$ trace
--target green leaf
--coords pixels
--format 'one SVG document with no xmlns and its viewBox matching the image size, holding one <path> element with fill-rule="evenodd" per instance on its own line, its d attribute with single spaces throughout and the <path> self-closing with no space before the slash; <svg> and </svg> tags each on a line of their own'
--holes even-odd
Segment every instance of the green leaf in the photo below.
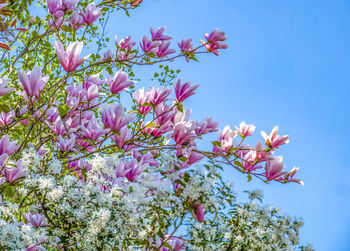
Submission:
<svg viewBox="0 0 350 251">
<path fill-rule="evenodd" d="M 250 182 L 252 178 L 252 177 L 249 173 L 247 177 L 248 178 L 248 182 Z"/>
<path fill-rule="evenodd" d="M 7 113 L 11 111 L 11 108 L 8 106 L 4 104 L 0 104 L 0 111 Z"/>
<path fill-rule="evenodd" d="M 188 161 L 186 160 L 188 159 L 184 156 L 179 156 L 178 159 L 184 162 Z"/>
<path fill-rule="evenodd" d="M 178 102 L 176 105 L 178 110 L 181 112 L 184 112 L 183 109 L 182 103 Z"/>
<path fill-rule="evenodd" d="M 145 128 L 158 127 L 158 125 L 153 123 L 148 123 Z"/>
<path fill-rule="evenodd" d="M 243 168 L 242 163 L 236 160 L 235 162 L 234 160 L 234 164 L 242 168 Z"/>
<path fill-rule="evenodd" d="M 221 143 L 217 141 L 212 141 L 212 143 L 214 146 L 221 147 Z"/>
</svg>

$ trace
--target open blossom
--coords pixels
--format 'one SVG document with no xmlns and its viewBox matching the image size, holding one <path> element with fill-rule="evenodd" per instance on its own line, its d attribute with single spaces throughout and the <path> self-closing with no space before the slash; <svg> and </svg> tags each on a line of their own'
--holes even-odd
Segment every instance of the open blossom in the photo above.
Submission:
<svg viewBox="0 0 350 251">
<path fill-rule="evenodd" d="M 54 18 L 59 18 L 63 16 L 64 15 L 63 10 L 62 12 L 63 7 L 60 2 L 59 0 L 46 0 L 48 9 L 50 13 L 54 15 L 56 17 Z"/>
<path fill-rule="evenodd" d="M 114 76 L 113 79 L 113 81 L 107 73 L 107 75 L 110 91 L 115 94 L 119 93 L 121 91 L 126 90 L 126 88 L 131 86 L 134 85 L 135 82 L 128 79 L 128 75 L 127 73 L 122 71 L 122 69 L 119 69 Z"/>
<path fill-rule="evenodd" d="M 105 135 L 109 130 L 101 128 L 101 127 L 99 124 L 97 119 L 93 119 L 88 123 L 87 127 L 81 126 L 81 130 L 84 137 L 89 138 L 87 139 L 95 140 L 102 136 L 103 135 Z"/>
<path fill-rule="evenodd" d="M 5 126 L 13 121 L 12 118 L 12 117 L 16 116 L 15 115 L 13 111 L 11 111 L 7 113 L 1 112 L 0 119 L 0 125 L 4 127 Z"/>
<path fill-rule="evenodd" d="M 179 102 L 182 102 L 189 97 L 195 94 L 195 90 L 197 89 L 199 85 L 197 85 L 191 86 L 189 82 L 188 82 L 181 84 L 181 79 L 180 79 L 176 82 L 175 87 L 175 91 L 176 97 Z"/>
<path fill-rule="evenodd" d="M 64 139 L 60 134 L 58 141 L 57 146 L 60 150 L 64 152 L 67 151 L 73 151 L 75 150 L 74 147 L 76 139 L 76 137 L 75 135 L 71 135 L 69 139 Z"/>
<path fill-rule="evenodd" d="M 137 45 L 136 44 L 136 42 L 131 40 L 131 36 L 127 36 L 121 39 L 119 43 L 118 44 L 117 36 L 115 36 L 115 43 L 117 47 L 123 49 L 127 51 L 131 51 L 133 46 Z"/>
<path fill-rule="evenodd" d="M 111 129 L 115 131 L 120 131 L 120 129 L 131 122 L 134 118 L 134 116 L 130 114 L 124 116 L 124 109 L 122 105 L 120 104 L 113 103 L 106 105 L 102 106 L 101 111 L 101 115 L 104 126 Z"/>
<path fill-rule="evenodd" d="M 150 96 L 151 90 L 149 89 L 145 91 L 145 89 L 144 87 L 141 89 L 136 90 L 133 94 L 133 97 L 138 105 L 139 105 L 139 107 L 138 109 L 140 113 L 145 114 L 152 110 L 152 107 L 148 106 L 142 106 L 143 104 L 148 103 L 149 103 L 151 99 L 151 94 Z"/>
<path fill-rule="evenodd" d="M 133 158 L 126 163 L 124 167 L 125 170 L 129 170 L 125 176 L 130 181 L 135 181 L 138 176 L 144 171 L 147 166 L 148 165 L 141 165 L 141 164 L 137 162 L 137 160 Z"/>
<path fill-rule="evenodd" d="M 237 132 L 232 130 L 231 130 L 229 126 L 226 126 L 222 132 L 219 128 L 219 141 L 221 146 L 218 146 L 214 145 L 213 151 L 216 152 L 223 152 L 227 153 L 231 148 L 234 144 L 234 139 L 237 135 Z"/>
<path fill-rule="evenodd" d="M 104 93 L 99 92 L 99 87 L 93 84 L 89 86 L 87 90 L 84 90 L 84 93 L 87 100 L 90 101 L 96 98 L 97 98 L 101 97 L 105 95 Z"/>
<path fill-rule="evenodd" d="M 24 176 L 25 175 L 23 171 L 22 166 L 19 164 L 17 168 L 15 168 L 12 166 L 6 166 L 5 170 L 4 168 L 4 173 L 6 181 L 10 183 L 11 183 Z"/>
<path fill-rule="evenodd" d="M 63 46 L 60 41 L 55 41 L 54 45 L 56 52 L 56 53 L 61 64 L 65 71 L 69 72 L 73 71 L 85 61 L 90 55 L 88 55 L 83 58 L 79 59 L 83 46 L 83 42 L 76 41 L 76 42 L 70 44 L 65 50 Z"/>
<path fill-rule="evenodd" d="M 211 115 L 204 120 L 205 121 L 200 122 L 196 122 L 196 127 L 195 131 L 198 136 L 209 133 L 217 131 L 218 122 L 213 121 Z"/>
<path fill-rule="evenodd" d="M 4 154 L 5 153 L 9 155 L 10 155 L 18 149 L 20 147 L 17 145 L 17 141 L 10 141 L 10 139 L 8 135 L 7 134 L 3 136 L 0 141 L 0 155 Z"/>
<path fill-rule="evenodd" d="M 282 171 L 284 167 L 283 160 L 282 156 L 279 156 L 272 159 L 266 161 L 265 169 L 266 175 L 267 180 L 272 180 L 277 179 L 282 180 L 281 176 L 287 173 L 288 172 L 282 172 Z"/>
<path fill-rule="evenodd" d="M 40 93 L 44 88 L 48 80 L 48 76 L 46 76 L 42 77 L 42 72 L 40 68 L 35 66 L 33 70 L 26 73 L 22 71 L 20 71 L 18 75 L 22 86 L 25 92 L 28 97 L 34 97 L 38 98 L 40 97 Z"/>
<path fill-rule="evenodd" d="M 242 151 L 241 153 L 242 163 L 243 168 L 249 172 L 253 171 L 257 169 L 262 168 L 262 166 L 256 165 L 256 164 L 258 160 L 258 155 L 256 151 L 254 150 L 249 150 L 245 155 Z"/>
<path fill-rule="evenodd" d="M 158 41 L 154 41 L 148 40 L 150 39 L 146 36 L 145 35 L 142 39 L 142 43 L 140 43 L 140 46 L 142 50 L 146 53 L 148 53 L 155 52 L 155 48 L 157 48 L 160 44 L 160 42 Z"/>
<path fill-rule="evenodd" d="M 165 87 L 160 87 L 155 89 L 154 86 L 149 94 L 151 98 L 150 103 L 156 106 L 164 102 L 171 93 L 171 89 L 169 89 Z"/>
<path fill-rule="evenodd" d="M 35 227 L 38 227 L 44 225 L 46 223 L 46 219 L 43 213 L 36 214 L 28 213 L 27 214 L 23 214 L 23 215 L 27 222 L 31 224 Z"/>
<path fill-rule="evenodd" d="M 63 121 L 61 117 L 57 117 L 55 121 L 52 126 L 47 120 L 46 123 L 48 126 L 52 131 L 55 135 L 62 135 L 66 134 L 69 129 L 72 122 L 72 119 L 70 118 L 65 121 Z"/>
<path fill-rule="evenodd" d="M 0 77 L 0 96 L 2 96 L 8 93 L 13 91 L 14 89 L 15 88 L 6 87 L 6 86 L 8 82 L 8 80 L 2 80 Z"/>
<path fill-rule="evenodd" d="M 187 122 L 189 121 L 183 121 L 175 123 L 173 130 L 173 137 L 176 143 L 180 145 L 184 144 L 188 144 L 196 138 L 197 136 L 195 133 L 194 128 L 195 130 L 195 122 L 193 121 Z"/>
<path fill-rule="evenodd" d="M 74 30 L 78 30 L 80 28 L 84 26 L 84 20 L 82 16 L 76 11 L 74 11 L 69 21 L 71 25 Z"/>
<path fill-rule="evenodd" d="M 243 121 L 242 123 L 241 121 L 240 128 L 236 127 L 237 131 L 244 137 L 249 136 L 253 135 L 252 134 L 255 130 L 255 126 L 252 124 L 247 124 Z"/>
<path fill-rule="evenodd" d="M 225 32 L 221 31 L 220 31 L 217 29 L 216 29 L 209 34 L 207 33 L 204 35 L 208 42 L 215 43 L 222 42 L 226 40 Z"/>
<path fill-rule="evenodd" d="M 169 49 L 169 47 L 171 43 L 172 42 L 168 41 L 166 42 L 162 42 L 159 46 L 157 51 L 156 54 L 159 57 L 165 57 L 170 54 L 172 54 L 176 52 L 177 51 L 173 49 Z"/>
<path fill-rule="evenodd" d="M 265 144 L 269 147 L 278 149 L 280 145 L 286 144 L 289 143 L 289 137 L 288 135 L 280 136 L 278 134 L 278 126 L 275 126 L 269 136 L 264 131 L 260 131 L 262 136 L 265 140 Z"/>
<path fill-rule="evenodd" d="M 228 47 L 229 46 L 225 43 L 222 42 L 226 40 L 226 38 L 225 33 L 216 29 L 209 34 L 207 33 L 204 35 L 207 41 L 200 40 L 201 43 L 205 46 L 208 51 L 213 53 L 218 56 L 219 54 L 218 49 L 227 49 Z"/>
<path fill-rule="evenodd" d="M 62 0 L 62 5 L 64 10 L 66 11 L 73 10 L 75 5 L 76 4 L 78 0 Z"/>
<path fill-rule="evenodd" d="M 179 44 L 178 42 L 178 45 L 181 51 L 184 53 L 194 52 L 193 46 L 192 39 L 186 39 L 188 40 L 183 39 Z M 190 59 L 187 54 L 185 57 L 187 63 L 188 62 L 190 61 Z"/>
<path fill-rule="evenodd" d="M 166 28 L 167 27 L 163 26 L 161 27 L 160 27 L 155 31 L 152 26 L 150 29 L 150 30 L 152 37 L 152 41 L 163 41 L 169 40 L 173 39 L 169 36 L 167 36 L 163 35 L 164 32 Z"/>
<path fill-rule="evenodd" d="M 91 25 L 101 14 L 101 9 L 97 8 L 96 7 L 95 3 L 92 3 L 88 5 L 85 11 L 86 12 L 81 11 L 81 14 L 85 23 L 89 25 Z"/>
<path fill-rule="evenodd" d="M 112 139 L 115 143 L 118 148 L 123 148 L 125 142 L 131 139 L 130 131 L 125 127 L 120 130 L 120 135 L 118 135 L 116 134 L 111 137 Z"/>
</svg>

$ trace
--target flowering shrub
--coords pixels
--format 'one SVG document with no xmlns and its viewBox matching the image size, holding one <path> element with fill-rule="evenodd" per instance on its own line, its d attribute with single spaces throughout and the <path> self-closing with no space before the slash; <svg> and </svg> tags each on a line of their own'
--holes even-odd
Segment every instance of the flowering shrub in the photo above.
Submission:
<svg viewBox="0 0 350 251">
<path fill-rule="evenodd" d="M 217 29 L 208 34 L 196 45 L 189 39 L 183 39 L 174 47 L 170 36 L 166 35 L 165 27 L 150 30 L 150 36 L 144 36 L 138 43 L 129 36 L 121 39 L 115 38 L 115 48 L 106 49 L 109 38 L 104 32 L 108 17 L 119 10 L 129 15 L 129 11 L 140 6 L 142 1 L 128 0 L 102 1 L 96 4 L 86 0 L 40 0 L 36 1 L 1 2 L 0 7 L 6 13 L 17 13 L 5 19 L 10 23 L 17 19 L 23 29 L 1 50 L 0 109 L 1 138 L 0 143 L 0 248 L 8 250 L 199 250 L 265 250 L 294 248 L 298 245 L 298 229 L 302 224 L 300 220 L 279 214 L 277 209 L 260 206 L 252 199 L 261 197 L 256 191 L 250 193 L 251 201 L 245 204 L 236 203 L 232 187 L 221 178 L 221 168 L 235 169 L 250 178 L 254 177 L 266 182 L 295 183 L 304 184 L 301 180 L 294 178 L 297 168 L 285 172 L 282 158 L 274 152 L 289 141 L 289 136 L 279 136 L 277 125 L 269 135 L 262 131 L 263 143 L 259 142 L 254 147 L 245 143 L 245 139 L 253 135 L 256 126 L 242 122 L 239 127 L 218 129 L 218 124 L 209 117 L 201 121 L 191 120 L 191 110 L 185 108 L 186 100 L 196 93 L 199 86 L 177 79 L 179 71 L 169 70 L 168 66 L 160 65 L 162 72 L 154 75 L 163 85 L 146 88 L 138 85 L 133 71 L 134 67 L 169 62 L 182 57 L 189 63 L 203 53 L 219 54 L 220 50 L 227 48 L 225 33 Z M 211 149 L 198 149 L 196 143 L 210 133 L 219 133 Z M 29 4 L 38 4 L 41 9 L 38 16 L 31 15 Z"/>
</svg>

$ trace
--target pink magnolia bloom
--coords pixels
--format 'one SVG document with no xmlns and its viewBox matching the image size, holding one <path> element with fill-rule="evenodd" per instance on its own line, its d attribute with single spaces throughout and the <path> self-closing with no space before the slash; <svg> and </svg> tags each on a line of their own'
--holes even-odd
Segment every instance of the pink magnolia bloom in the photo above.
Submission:
<svg viewBox="0 0 350 251">
<path fill-rule="evenodd" d="M 173 123 L 170 121 L 168 121 L 164 123 L 158 127 L 153 128 L 152 133 L 154 137 L 159 137 L 168 132 L 172 130 L 173 126 Z"/>
<path fill-rule="evenodd" d="M 76 4 L 78 0 L 62 0 L 62 5 L 64 10 L 66 11 L 73 10 L 75 5 Z"/>
<path fill-rule="evenodd" d="M 96 8 L 96 7 L 95 3 L 92 3 L 88 5 L 85 12 L 81 11 L 81 14 L 85 23 L 89 25 L 91 25 L 101 14 L 101 9 Z"/>
<path fill-rule="evenodd" d="M 113 79 L 113 81 L 107 73 L 107 75 L 109 86 L 112 93 L 115 94 L 119 93 L 119 92 L 127 89 L 127 87 L 129 87 L 135 84 L 135 82 L 130 80 L 128 80 L 128 75 L 127 73 L 122 71 L 122 69 L 119 69 L 114 76 Z"/>
<path fill-rule="evenodd" d="M 93 84 L 89 86 L 87 90 L 84 90 L 84 93 L 87 100 L 90 101 L 96 98 L 97 98 L 101 97 L 105 95 L 104 93 L 99 92 L 99 87 Z"/>
<path fill-rule="evenodd" d="M 176 111 L 173 109 L 172 111 L 171 108 L 169 106 L 163 103 L 157 105 L 154 111 L 157 116 L 157 120 L 159 125 L 162 125 L 168 122 L 169 121 L 173 121 L 174 115 L 175 117 Z"/>
<path fill-rule="evenodd" d="M 47 120 L 46 123 L 48 126 L 52 131 L 55 135 L 65 135 L 69 129 L 72 122 L 72 119 L 70 118 L 65 121 L 65 122 L 60 118 L 62 117 L 57 117 L 53 125 L 50 125 Z M 67 127 L 67 131 L 66 128 L 66 126 Z"/>
<path fill-rule="evenodd" d="M 169 89 L 165 87 L 160 87 L 156 89 L 153 87 L 149 94 L 151 98 L 150 103 L 156 106 L 164 102 L 171 93 L 171 89 Z"/>
<path fill-rule="evenodd" d="M 101 107 L 101 115 L 104 126 L 111 129 L 115 131 L 120 131 L 121 128 L 128 124 L 134 119 L 133 115 L 129 114 L 125 116 L 123 115 L 124 111 L 124 107 L 120 104 L 113 103 Z"/>
<path fill-rule="evenodd" d="M 151 97 L 151 91 L 149 88 L 146 92 L 144 86 L 142 89 L 139 89 L 134 92 L 133 97 L 138 105 L 139 105 L 139 112 L 143 114 L 146 114 L 153 109 L 149 106 L 141 106 L 146 103 L 150 103 Z"/>
<path fill-rule="evenodd" d="M 11 111 L 7 113 L 1 112 L 0 119 L 0 125 L 4 127 L 5 126 L 13 121 L 12 118 L 13 117 L 15 116 L 14 111 Z"/>
<path fill-rule="evenodd" d="M 44 225 L 46 223 L 46 219 L 43 213 L 36 214 L 28 213 L 27 214 L 23 214 L 23 215 L 27 222 L 31 224 L 35 227 L 38 227 Z"/>
<path fill-rule="evenodd" d="M 114 134 L 111 138 L 115 143 L 117 147 L 123 149 L 123 146 L 125 149 L 125 142 L 131 139 L 131 135 L 129 130 L 125 127 L 120 130 L 120 135 Z"/>
<path fill-rule="evenodd" d="M 74 11 L 69 21 L 71 25 L 74 30 L 78 30 L 80 28 L 84 26 L 84 20 L 82 16 L 76 11 Z"/>
<path fill-rule="evenodd" d="M 237 135 L 237 132 L 232 130 L 231 130 L 229 126 L 226 126 L 222 132 L 219 128 L 219 139 L 218 141 L 220 142 L 221 146 L 214 146 L 213 151 L 216 152 L 223 152 L 227 153 L 233 146 L 235 142 L 234 143 L 234 139 Z"/>
<path fill-rule="evenodd" d="M 252 134 L 255 130 L 255 126 L 252 124 L 246 124 L 244 121 L 240 123 L 240 128 L 236 127 L 237 131 L 244 137 L 248 136 L 252 136 Z"/>
<path fill-rule="evenodd" d="M 81 126 L 81 129 L 83 136 L 87 138 L 92 140 L 96 140 L 100 137 L 106 134 L 106 133 L 110 130 L 101 128 L 96 119 L 92 119 L 94 120 L 90 120 L 87 126 L 88 127 Z"/>
<path fill-rule="evenodd" d="M 195 90 L 197 89 L 199 85 L 197 85 L 191 86 L 189 82 L 187 82 L 183 84 L 181 84 L 181 79 L 179 79 L 175 85 L 175 91 L 176 97 L 179 102 L 182 102 L 189 97 L 195 94 Z"/>
<path fill-rule="evenodd" d="M 60 150 L 64 152 L 69 151 L 75 151 L 74 147 L 75 145 L 76 137 L 75 135 L 71 135 L 69 139 L 64 139 L 60 134 L 58 141 L 57 146 Z"/>
<path fill-rule="evenodd" d="M 150 53 L 155 52 L 155 48 L 156 48 L 162 43 L 158 41 L 154 41 L 148 40 L 150 39 L 146 36 L 144 36 L 142 40 L 142 43 L 140 43 L 140 46 L 142 50 L 146 53 Z"/>
<path fill-rule="evenodd" d="M 115 59 L 115 55 L 113 53 L 109 48 L 104 54 L 103 56 L 103 60 L 109 60 L 113 61 Z"/>
<path fill-rule="evenodd" d="M 10 139 L 8 135 L 7 134 L 1 138 L 0 143 L 0 155 L 4 154 L 5 153 L 9 155 L 10 155 L 17 150 L 18 150 L 19 146 L 17 145 L 17 141 L 10 141 Z"/>
<path fill-rule="evenodd" d="M 92 85 L 100 86 L 106 82 L 106 80 L 101 80 L 100 78 L 100 74 L 98 73 L 96 74 L 94 74 L 90 75 L 86 80 L 85 73 L 83 76 L 83 86 L 82 84 L 83 89 L 87 89 Z"/>
<path fill-rule="evenodd" d="M 144 154 L 140 154 L 138 151 L 134 150 L 132 153 L 134 158 L 142 165 L 147 164 L 150 166 L 160 167 L 160 163 L 156 160 L 154 159 L 153 155 L 148 153 Z"/>
<path fill-rule="evenodd" d="M 165 57 L 170 54 L 172 54 L 176 52 L 177 51 L 173 49 L 169 49 L 169 47 L 171 43 L 170 41 L 166 42 L 162 42 L 159 46 L 157 51 L 156 54 L 159 57 Z"/>
<path fill-rule="evenodd" d="M 217 29 L 216 29 L 209 34 L 207 33 L 204 35 L 208 42 L 215 43 L 222 42 L 226 40 L 225 32 L 221 31 L 220 31 Z"/>
<path fill-rule="evenodd" d="M 115 167 L 114 169 L 115 173 L 115 178 L 125 178 L 125 175 L 130 171 L 130 167 L 126 167 L 126 166 L 124 161 L 120 161 Z"/>
<path fill-rule="evenodd" d="M 40 96 L 40 91 L 43 90 L 48 80 L 48 76 L 47 75 L 43 77 L 42 76 L 42 72 L 40 68 L 38 67 L 34 67 L 34 69 L 30 72 L 26 73 L 20 70 L 18 75 L 22 86 L 25 92 L 28 97 L 34 97 L 38 99 Z"/>
<path fill-rule="evenodd" d="M 204 222 L 204 210 L 202 204 L 198 203 L 194 203 L 192 204 L 193 208 L 191 212 L 194 218 L 199 222 Z"/>
<path fill-rule="evenodd" d="M 262 168 L 262 166 L 255 165 L 258 159 L 258 155 L 256 151 L 252 150 L 251 150 L 244 154 L 242 153 L 244 152 L 240 152 L 242 156 L 240 157 L 244 160 L 242 160 L 242 164 L 243 168 L 249 172 L 253 171 L 257 169 Z"/>
<path fill-rule="evenodd" d="M 297 167 L 293 167 L 293 169 L 289 172 L 286 174 L 285 173 L 284 180 L 285 180 L 289 182 L 294 182 L 298 183 L 302 185 L 304 185 L 304 182 L 302 180 L 298 179 L 293 179 L 294 175 L 295 175 L 299 168 Z"/>
<path fill-rule="evenodd" d="M 20 165 L 16 168 L 15 168 L 11 166 L 6 166 L 4 170 L 4 172 L 5 178 L 7 182 L 11 183 L 24 176 L 25 175 L 22 169 L 22 166 Z"/>
<path fill-rule="evenodd" d="M 46 0 L 48 9 L 50 13 L 54 15 L 56 17 L 54 18 L 59 18 L 63 16 L 64 14 L 62 10 L 63 7 L 62 6 L 60 2 L 60 0 Z"/>
<path fill-rule="evenodd" d="M 171 247 L 172 248 L 171 250 L 174 251 L 181 251 L 186 249 L 186 245 L 185 245 L 184 241 L 179 238 L 175 237 L 171 237 L 167 242 Z M 169 248 L 165 247 L 161 247 L 160 251 L 170 251 L 170 250 Z"/>
<path fill-rule="evenodd" d="M 14 89 L 15 88 L 6 87 L 6 86 L 8 82 L 8 80 L 2 80 L 0 77 L 0 96 L 2 96 L 8 93 L 13 91 Z"/>
<path fill-rule="evenodd" d="M 191 165 L 200 161 L 204 158 L 204 157 L 205 156 L 200 153 L 193 151 L 192 150 L 190 154 L 187 158 L 187 164 L 190 165 Z"/>
<path fill-rule="evenodd" d="M 79 59 L 83 46 L 83 42 L 79 42 L 77 41 L 69 45 L 66 50 L 64 48 L 60 41 L 55 41 L 54 45 L 56 52 L 56 53 L 61 64 L 65 71 L 70 72 L 74 71 L 77 67 L 81 65 L 90 55 L 88 55 L 81 59 Z"/>
<path fill-rule="evenodd" d="M 137 45 L 135 41 L 131 41 L 131 36 L 126 36 L 124 39 L 123 37 L 119 43 L 118 44 L 117 37 L 116 35 L 115 38 L 115 43 L 117 47 L 123 49 L 127 51 L 131 51 L 133 46 Z"/>
<path fill-rule="evenodd" d="M 196 127 L 195 131 L 198 136 L 209 133 L 217 131 L 218 122 L 213 121 L 211 115 L 204 120 L 205 121 L 200 122 L 196 122 Z"/>
<path fill-rule="evenodd" d="M 185 121 L 181 122 L 176 123 L 173 129 L 173 137 L 176 143 L 180 145 L 186 144 L 190 144 L 190 142 L 194 140 L 197 136 L 195 133 L 194 128 L 195 130 L 195 125 L 194 121 L 189 122 Z"/>
<path fill-rule="evenodd" d="M 289 137 L 288 135 L 280 136 L 278 134 L 278 126 L 275 126 L 269 136 L 264 131 L 260 131 L 262 136 L 265 140 L 265 144 L 269 147 L 278 149 L 280 145 L 286 144 L 289 143 Z"/>
<path fill-rule="evenodd" d="M 282 180 L 281 176 L 287 173 L 288 172 L 282 172 L 282 171 L 284 167 L 283 162 L 282 163 L 283 159 L 282 156 L 280 156 L 266 161 L 265 169 L 266 175 L 267 180 Z"/>
<path fill-rule="evenodd" d="M 50 107 L 46 112 L 47 119 L 45 120 L 51 123 L 56 122 L 54 121 L 58 118 L 56 117 L 59 117 L 59 112 L 57 107 Z"/>
<path fill-rule="evenodd" d="M 179 42 L 178 45 L 181 51 L 186 54 L 187 53 L 191 52 L 195 53 L 194 52 L 193 46 L 192 39 L 186 39 L 188 40 L 183 39 L 180 44 Z M 185 57 L 187 63 L 188 62 L 190 61 L 190 59 L 187 54 Z"/>
<path fill-rule="evenodd" d="M 125 175 L 128 180 L 131 181 L 135 181 L 138 176 L 144 171 L 147 165 L 140 165 L 137 161 L 136 159 L 131 159 L 125 164 L 124 169 L 129 170 L 127 174 Z"/>
<path fill-rule="evenodd" d="M 161 27 L 160 27 L 155 31 L 152 26 L 150 29 L 150 30 L 152 37 L 152 41 L 163 41 L 169 40 L 173 39 L 169 36 L 167 36 L 163 35 L 164 32 L 166 28 L 167 27 L 163 26 Z"/>
</svg>

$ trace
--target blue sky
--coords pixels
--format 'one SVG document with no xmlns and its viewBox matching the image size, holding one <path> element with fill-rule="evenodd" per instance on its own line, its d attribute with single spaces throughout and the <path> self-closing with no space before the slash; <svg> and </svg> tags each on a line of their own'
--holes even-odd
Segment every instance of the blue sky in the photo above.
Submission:
<svg viewBox="0 0 350 251">
<path fill-rule="evenodd" d="M 304 187 L 297 184 L 273 184 L 267 185 L 256 180 L 248 184 L 245 177 L 233 170 L 228 169 L 224 172 L 233 182 L 237 191 L 256 188 L 262 189 L 265 194 L 264 202 L 281 207 L 283 212 L 302 217 L 306 223 L 301 232 L 302 243 L 310 242 L 318 250 L 349 250 L 350 242 L 350 186 L 349 181 L 350 171 L 348 143 L 350 139 L 350 103 L 348 97 L 350 93 L 349 81 L 350 69 L 350 1 L 311 1 L 291 0 L 287 1 L 253 0 L 222 0 L 218 1 L 200 0 L 144 0 L 143 7 L 131 12 L 131 18 L 125 17 L 121 14 L 113 17 L 107 31 L 109 37 L 132 35 L 138 42 L 144 34 L 149 34 L 149 27 L 167 26 L 167 34 L 172 35 L 175 41 L 192 37 L 195 41 L 203 37 L 203 34 L 217 28 L 225 31 L 228 38 L 229 49 L 222 51 L 220 56 L 204 55 L 200 57 L 201 62 L 187 64 L 181 59 L 172 64 L 175 68 L 182 68 L 181 79 L 200 84 L 198 94 L 187 100 L 186 107 L 193 107 L 193 119 L 201 119 L 211 115 L 219 122 L 221 128 L 228 124 L 232 127 L 243 121 L 256 124 L 257 132 L 253 140 L 260 140 L 260 130 L 270 131 L 275 125 L 279 125 L 281 135 L 290 134 L 291 142 L 276 153 L 283 154 L 287 170 L 295 166 L 300 166 L 298 176 L 306 182 Z M 152 67 L 145 67 L 144 71 L 153 72 Z M 140 84 L 147 85 L 153 84 L 146 81 Z"/>
</svg>

